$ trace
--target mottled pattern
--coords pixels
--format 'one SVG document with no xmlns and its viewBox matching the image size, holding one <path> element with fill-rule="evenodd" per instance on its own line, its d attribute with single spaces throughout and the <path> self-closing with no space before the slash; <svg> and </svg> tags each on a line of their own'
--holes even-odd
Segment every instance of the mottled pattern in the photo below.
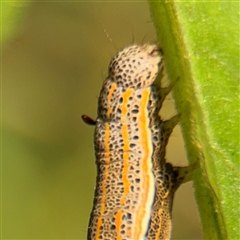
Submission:
<svg viewBox="0 0 240 240">
<path fill-rule="evenodd" d="M 156 45 L 133 45 L 119 52 L 112 60 L 109 67 L 109 75 L 103 84 L 98 103 L 98 114 L 94 139 L 97 170 L 97 176 L 94 200 L 88 231 L 88 239 L 95 240 L 101 239 L 106 240 L 142 240 L 169 239 L 171 230 L 171 212 L 174 193 L 183 180 L 188 168 L 184 169 L 184 173 L 165 161 L 165 151 L 168 140 L 173 128 L 177 124 L 179 117 L 178 115 L 165 122 L 161 120 L 158 114 L 165 96 L 169 93 L 171 87 L 164 90 L 160 89 L 159 80 L 155 81 L 163 66 L 160 51 Z"/>
</svg>

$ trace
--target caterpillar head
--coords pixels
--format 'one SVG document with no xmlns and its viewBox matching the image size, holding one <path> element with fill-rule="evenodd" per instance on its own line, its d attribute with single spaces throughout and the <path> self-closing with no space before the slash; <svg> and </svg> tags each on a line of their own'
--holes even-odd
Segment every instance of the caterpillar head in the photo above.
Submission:
<svg viewBox="0 0 240 240">
<path fill-rule="evenodd" d="M 162 63 L 162 59 L 160 48 L 155 45 L 150 45 L 144 44 L 146 45 L 133 45 L 129 47 L 125 48 L 116 55 L 112 60 L 109 66 L 109 74 L 108 78 L 117 83 L 118 86 L 122 86 L 124 89 L 129 88 L 141 88 L 150 86 L 153 83 L 157 76 Z"/>
</svg>

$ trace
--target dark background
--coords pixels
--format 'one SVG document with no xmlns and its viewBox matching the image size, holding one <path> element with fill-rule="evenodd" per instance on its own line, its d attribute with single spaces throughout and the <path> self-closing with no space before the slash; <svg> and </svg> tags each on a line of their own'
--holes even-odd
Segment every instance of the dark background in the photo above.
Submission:
<svg viewBox="0 0 240 240">
<path fill-rule="evenodd" d="M 3 49 L 2 62 L 2 126 L 3 130 L 2 141 L 2 239 L 86 239 L 88 220 L 92 205 L 95 180 L 95 163 L 93 144 L 93 128 L 84 124 L 80 119 L 81 113 L 96 118 L 97 99 L 102 82 L 107 75 L 107 70 L 110 59 L 118 50 L 133 43 L 156 42 L 154 27 L 150 16 L 147 2 L 117 2 L 113 3 L 95 2 L 68 2 L 34 3 L 28 6 L 27 15 L 21 23 L 21 33 Z M 175 196 L 173 212 L 173 228 L 172 239 L 201 239 L 201 228 L 193 193 L 192 182 L 180 187 Z M 167 151 L 167 160 L 177 165 L 183 166 L 187 163 L 179 125 L 172 134 Z M 164 119 L 169 119 L 175 112 L 172 97 L 168 95 L 161 113 Z"/>
</svg>

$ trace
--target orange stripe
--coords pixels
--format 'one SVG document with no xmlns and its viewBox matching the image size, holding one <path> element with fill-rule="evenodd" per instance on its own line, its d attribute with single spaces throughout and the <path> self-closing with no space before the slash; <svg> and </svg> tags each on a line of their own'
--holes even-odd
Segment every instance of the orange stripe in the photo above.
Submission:
<svg viewBox="0 0 240 240">
<path fill-rule="evenodd" d="M 149 142 L 151 145 L 151 140 L 148 132 L 150 131 L 149 128 L 149 123 L 147 105 L 148 105 L 150 89 L 146 89 L 146 90 L 142 92 L 142 97 L 141 102 L 139 105 L 139 111 L 140 115 L 139 124 L 139 128 L 141 139 L 143 144 L 142 145 L 144 156 L 142 160 L 141 159 L 142 165 L 142 172 L 145 176 L 141 178 L 142 180 L 142 184 L 143 192 L 141 196 L 142 202 L 140 202 L 140 206 L 138 208 L 139 210 L 136 215 L 137 225 L 137 230 L 134 239 L 139 239 L 144 236 L 141 236 L 143 233 L 142 225 L 145 217 L 146 217 L 146 211 L 147 203 L 149 200 L 149 195 L 150 187 L 154 187 L 155 186 L 150 186 L 150 175 L 151 173 L 148 165 L 150 160 L 151 163 L 151 151 L 149 148 Z M 150 220 L 150 215 L 149 218 Z"/>
<path fill-rule="evenodd" d="M 127 105 L 129 101 L 129 98 L 132 96 L 134 89 L 129 89 L 123 93 L 122 97 L 123 99 L 121 111 L 122 113 L 121 119 L 122 123 L 122 127 L 121 132 L 123 140 L 123 163 L 122 180 L 124 188 L 124 192 L 120 200 L 121 205 L 124 205 L 126 200 L 126 197 L 129 193 L 130 186 L 128 178 L 127 179 L 129 168 L 129 163 L 128 165 L 129 157 L 129 146 L 128 141 L 129 143 L 129 138 L 128 129 L 126 121 L 127 117 L 127 113 L 129 112 Z M 123 239 L 120 237 L 120 233 L 121 229 L 120 230 L 122 214 L 119 215 L 119 212 L 118 215 L 119 217 L 120 215 L 119 228 L 116 227 L 116 231 L 118 235 L 118 240 Z"/>
<path fill-rule="evenodd" d="M 162 228 L 162 217 L 160 217 L 160 221 L 158 225 L 158 227 L 159 225 L 158 230 L 156 234 L 156 239 L 160 239 L 160 236 Z M 162 209 L 161 207 L 160 210 L 159 210 L 157 215 L 160 216 L 161 216 L 163 210 Z M 164 202 L 162 205 L 164 206 Z"/>
<path fill-rule="evenodd" d="M 112 83 L 111 87 L 107 96 L 107 100 L 108 106 L 109 107 L 107 111 L 107 116 L 105 117 L 110 118 L 110 116 L 112 112 L 112 105 L 111 107 L 112 103 L 111 105 L 112 100 L 112 96 L 114 91 L 117 87 L 116 83 L 112 82 Z"/>
<path fill-rule="evenodd" d="M 123 204 L 125 203 L 126 197 L 129 193 L 129 189 L 130 185 L 127 177 L 129 168 L 128 159 L 129 161 L 129 143 L 128 145 L 129 138 L 127 124 L 125 121 L 126 121 L 128 110 L 127 105 L 129 101 L 129 98 L 132 96 L 134 89 L 131 89 L 131 88 L 124 92 L 122 96 L 123 100 L 121 111 L 122 113 L 122 117 L 121 121 L 123 122 L 122 127 L 121 133 L 122 133 L 124 147 L 123 145 L 123 168 L 122 179 L 124 186 L 124 192 L 120 200 L 120 203 Z"/>
<path fill-rule="evenodd" d="M 109 143 L 108 145 L 110 134 L 110 130 L 109 125 L 107 122 L 105 125 L 105 138 L 104 143 L 106 151 L 105 152 L 105 158 L 106 162 L 105 169 L 105 173 L 104 178 L 102 184 L 102 190 L 103 194 L 101 200 L 101 208 L 100 212 L 102 216 L 103 214 L 105 209 L 106 195 L 106 189 L 105 184 L 106 186 L 106 180 L 108 176 L 108 172 L 109 154 Z M 99 217 L 97 222 L 96 233 L 96 239 L 99 239 L 100 232 L 100 228 L 102 225 L 102 217 Z"/>
<path fill-rule="evenodd" d="M 115 219 L 116 217 L 116 221 L 115 225 L 116 223 L 116 227 L 117 239 L 115 240 L 121 240 L 122 238 L 120 234 L 121 228 L 122 214 L 121 210 L 120 212 L 119 210 L 116 214 Z"/>
<path fill-rule="evenodd" d="M 105 153 L 105 160 L 106 162 L 105 167 L 105 171 L 104 178 L 102 184 L 102 190 L 103 194 L 101 200 L 101 208 L 100 212 L 102 216 L 105 210 L 106 196 L 106 194 L 107 191 L 105 186 L 106 185 L 106 181 L 108 177 L 108 173 L 109 169 L 108 170 L 108 165 L 110 161 L 109 157 L 109 153 L 110 149 L 109 148 L 110 132 L 110 128 L 109 123 L 105 123 L 105 137 L 104 141 Z M 115 89 L 116 89 L 116 85 L 117 84 L 113 83 L 110 88 L 109 93 L 107 97 L 109 109 L 108 109 L 106 118 L 109 118 L 112 112 L 112 107 L 110 107 L 111 105 L 112 95 Z M 97 222 L 96 235 L 96 239 L 98 239 L 100 234 L 100 228 L 102 225 L 102 217 L 99 217 Z"/>
</svg>

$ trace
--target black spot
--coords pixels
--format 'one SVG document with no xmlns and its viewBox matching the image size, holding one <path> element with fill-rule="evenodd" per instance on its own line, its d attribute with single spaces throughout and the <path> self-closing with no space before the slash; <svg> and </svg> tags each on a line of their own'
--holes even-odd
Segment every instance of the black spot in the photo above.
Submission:
<svg viewBox="0 0 240 240">
<path fill-rule="evenodd" d="M 138 109 L 134 109 L 131 111 L 133 114 L 136 114 L 140 111 Z"/>
<path fill-rule="evenodd" d="M 140 81 L 137 85 L 136 87 L 139 88 L 141 87 L 141 83 Z M 137 80 L 139 81 L 139 79 Z"/>
<path fill-rule="evenodd" d="M 130 148 L 134 148 L 136 145 L 137 144 L 131 143 L 130 146 Z"/>
<path fill-rule="evenodd" d="M 140 179 L 138 178 L 136 178 L 135 181 L 136 183 L 140 183 Z"/>
<path fill-rule="evenodd" d="M 134 140 L 138 140 L 139 138 L 136 134 L 133 138 Z"/>
<path fill-rule="evenodd" d="M 135 117 L 132 118 L 133 122 L 136 122 L 137 118 Z"/>
<path fill-rule="evenodd" d="M 154 136 L 153 139 L 153 141 L 158 141 L 158 137 L 156 136 Z"/>
<path fill-rule="evenodd" d="M 130 219 L 128 220 L 132 219 L 132 214 L 131 213 L 127 213 L 127 219 Z"/>
<path fill-rule="evenodd" d="M 125 224 L 122 224 L 121 227 L 121 229 L 124 229 L 125 228 Z M 124 232 L 125 232 L 125 231 L 124 230 Z"/>
</svg>

